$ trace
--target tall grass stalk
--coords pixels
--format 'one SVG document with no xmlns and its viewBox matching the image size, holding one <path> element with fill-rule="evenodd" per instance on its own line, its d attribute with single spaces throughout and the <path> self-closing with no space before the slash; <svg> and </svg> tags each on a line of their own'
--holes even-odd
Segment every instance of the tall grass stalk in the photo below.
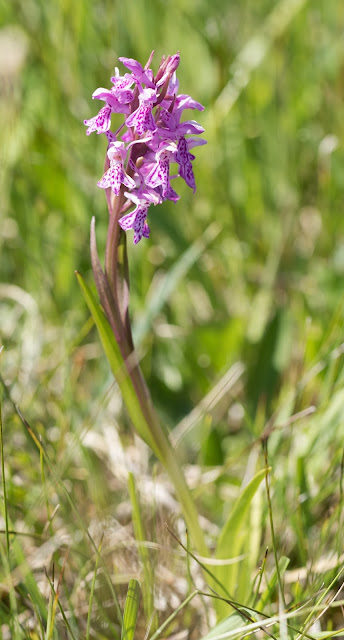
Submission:
<svg viewBox="0 0 344 640">
<path fill-rule="evenodd" d="M 18 613 L 16 597 L 11 578 L 10 540 L 8 507 L 6 483 L 5 465 L 4 456 L 3 428 L 2 415 L 2 398 L 0 393 L 0 439 L 1 461 L 2 478 L 3 500 L 3 510 L 2 508 L 5 524 L 6 545 L 6 549 L 5 553 L 1 546 L 1 553 L 3 561 L 3 565 L 6 570 L 7 577 L 9 581 L 9 592 L 10 612 L 9 625 L 14 638 L 19 631 L 18 620 Z"/>
<path fill-rule="evenodd" d="M 0 436 L 1 458 L 2 480 L 4 511 L 5 528 L 6 540 L 6 548 L 8 563 L 10 563 L 10 540 L 9 527 L 8 504 L 7 499 L 6 480 L 5 467 L 4 452 L 3 433 L 2 410 L 2 399 L 0 395 Z"/>
<path fill-rule="evenodd" d="M 108 570 L 100 554 L 99 556 L 97 547 L 89 531 L 85 526 L 83 521 L 73 500 L 63 482 L 55 471 L 54 466 L 43 446 L 18 408 L 18 412 L 21 419 L 29 434 L 40 452 L 41 450 L 44 459 L 48 467 L 54 478 L 60 487 L 72 510 L 75 515 L 81 529 L 86 540 L 88 540 L 96 555 L 96 558 L 98 556 L 104 570 L 104 574 L 108 584 L 118 616 L 120 621 L 122 617 L 117 595 L 110 578 Z"/>
<path fill-rule="evenodd" d="M 271 497 L 270 490 L 270 482 L 268 456 L 268 438 L 263 439 L 263 447 L 265 462 L 267 473 L 265 477 L 266 492 L 267 498 L 269 518 L 272 541 L 274 557 L 275 559 L 275 566 L 277 577 L 279 589 L 279 595 L 283 603 L 284 610 L 286 609 L 286 605 L 283 585 L 279 567 L 279 562 L 277 552 L 277 548 L 276 541 L 273 518 L 273 514 Z"/>
<path fill-rule="evenodd" d="M 99 543 L 98 552 L 96 558 L 90 593 L 88 611 L 87 617 L 86 632 L 86 640 L 89 640 L 90 637 L 91 625 L 92 605 L 95 587 L 98 569 L 99 563 L 99 559 L 101 556 L 101 552 L 103 539 L 103 535 Z"/>
</svg>

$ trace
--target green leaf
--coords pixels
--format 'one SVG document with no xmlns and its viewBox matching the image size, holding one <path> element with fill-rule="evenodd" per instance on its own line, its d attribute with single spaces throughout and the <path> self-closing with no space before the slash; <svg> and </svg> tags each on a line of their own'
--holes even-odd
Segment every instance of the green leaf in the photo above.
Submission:
<svg viewBox="0 0 344 640">
<path fill-rule="evenodd" d="M 231 556 L 230 550 L 232 549 L 239 534 L 254 495 L 265 477 L 268 471 L 267 469 L 262 469 L 257 473 L 245 487 L 240 494 L 220 534 L 216 552 L 216 558 L 225 558 Z"/>
<path fill-rule="evenodd" d="M 247 519 L 253 498 L 261 483 L 269 470 L 263 469 L 256 474 L 240 493 L 220 534 L 215 555 L 217 559 L 227 559 L 239 557 L 242 548 L 242 544 L 247 531 Z M 214 567 L 214 572 L 218 580 L 222 583 L 229 594 L 233 597 L 236 586 L 239 562 L 231 565 L 225 565 Z M 219 617 L 223 617 L 228 611 L 228 605 L 220 600 L 215 603 L 215 608 Z"/>
<path fill-rule="evenodd" d="M 224 458 L 222 442 L 221 436 L 218 429 L 215 427 L 213 427 L 207 436 L 202 444 L 201 451 L 203 464 L 207 466 L 211 466 L 222 465 L 224 462 Z"/>
<path fill-rule="evenodd" d="M 104 314 L 102 309 L 96 301 L 90 289 L 82 277 L 80 273 L 76 272 L 76 276 L 87 304 L 98 330 L 101 341 L 103 347 L 112 371 L 120 387 L 127 409 L 135 427 L 142 438 L 151 448 L 161 460 L 161 455 L 150 433 L 149 428 L 143 415 L 142 410 L 137 395 L 130 377 L 128 373 L 119 348 L 108 321 Z"/>
<path fill-rule="evenodd" d="M 80 274 L 76 271 L 76 275 L 87 304 L 98 330 L 103 347 L 113 373 L 120 387 L 130 417 L 139 435 L 150 447 L 169 473 L 182 508 L 189 532 L 194 543 L 201 554 L 207 555 L 207 551 L 202 530 L 199 524 L 197 510 L 187 486 L 181 467 L 165 431 L 155 417 L 154 413 L 150 412 L 150 423 L 148 424 L 132 381 L 129 375 L 110 325 L 101 308 L 97 303 L 91 291 Z M 148 395 L 145 399 L 149 410 L 151 407 Z M 135 361 L 127 366 L 135 366 Z M 130 357 L 135 357 L 135 351 Z"/>
<path fill-rule="evenodd" d="M 245 552 L 245 557 L 240 565 L 236 589 L 236 599 L 240 602 L 249 603 L 252 592 L 252 577 L 255 573 L 261 550 L 263 515 L 265 493 L 261 491 L 257 491 L 252 499 L 249 513 L 247 518 L 248 522 L 247 532 L 244 538 L 243 548 Z"/>
<path fill-rule="evenodd" d="M 121 640 L 133 640 L 136 626 L 138 613 L 140 596 L 140 583 L 135 579 L 131 579 L 129 582 L 125 604 L 122 628 L 121 633 Z"/>
</svg>

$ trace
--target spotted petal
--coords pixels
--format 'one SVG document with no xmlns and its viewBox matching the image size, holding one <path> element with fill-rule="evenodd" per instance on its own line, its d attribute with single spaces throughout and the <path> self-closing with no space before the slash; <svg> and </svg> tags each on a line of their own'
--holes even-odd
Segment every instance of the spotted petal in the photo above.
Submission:
<svg viewBox="0 0 344 640">
<path fill-rule="evenodd" d="M 98 114 L 92 118 L 84 121 L 84 124 L 89 127 L 86 132 L 87 135 L 90 135 L 91 133 L 96 131 L 99 135 L 101 133 L 105 133 L 109 130 L 111 123 L 111 108 L 107 105 L 100 109 Z"/>
<path fill-rule="evenodd" d="M 118 196 L 120 192 L 122 182 L 127 188 L 132 189 L 136 187 L 134 180 L 124 172 L 123 168 L 121 163 L 111 162 L 109 168 L 102 178 L 97 183 L 100 188 L 111 188 L 115 195 Z"/>
<path fill-rule="evenodd" d="M 136 244 L 140 241 L 142 237 L 149 238 L 150 230 L 148 226 L 146 221 L 148 208 L 149 205 L 143 206 L 138 205 L 134 211 L 122 217 L 119 221 L 119 223 L 122 229 L 125 230 L 134 229 L 134 234 L 133 243 Z"/>
</svg>

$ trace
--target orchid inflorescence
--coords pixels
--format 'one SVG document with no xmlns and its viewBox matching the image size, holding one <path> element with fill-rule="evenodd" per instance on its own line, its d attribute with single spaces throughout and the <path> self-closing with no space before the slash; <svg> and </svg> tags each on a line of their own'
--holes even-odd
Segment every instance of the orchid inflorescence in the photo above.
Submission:
<svg viewBox="0 0 344 640">
<path fill-rule="evenodd" d="M 104 133 L 108 141 L 107 155 L 104 174 L 98 183 L 99 188 L 110 189 L 116 197 L 122 196 L 118 215 L 118 223 L 123 230 L 134 229 L 134 245 L 143 237 L 149 238 L 150 230 L 147 221 L 148 208 L 152 204 L 156 205 L 166 200 L 177 201 L 179 196 L 171 185 L 171 180 L 179 176 L 195 191 L 195 181 L 192 164 L 195 157 L 190 151 L 192 147 L 207 143 L 204 139 L 193 137 L 204 132 L 203 127 L 193 120 L 180 122 L 184 109 L 196 109 L 201 111 L 205 108 L 186 94 L 178 94 L 179 84 L 175 73 L 180 61 L 179 53 L 163 58 L 155 78 L 150 67 L 154 52 L 152 52 L 144 69 L 138 61 L 124 57 L 118 58 L 130 72 L 120 76 L 119 70 L 115 67 L 115 76 L 111 78 L 113 85 L 111 89 L 99 88 L 94 92 L 92 97 L 106 102 L 97 115 L 83 122 L 88 126 L 87 135 L 93 132 Z M 125 121 L 114 133 L 110 130 L 112 113 L 124 114 Z M 170 175 L 170 163 L 175 163 L 179 166 L 176 175 Z M 134 210 L 126 213 L 134 205 Z"/>
</svg>

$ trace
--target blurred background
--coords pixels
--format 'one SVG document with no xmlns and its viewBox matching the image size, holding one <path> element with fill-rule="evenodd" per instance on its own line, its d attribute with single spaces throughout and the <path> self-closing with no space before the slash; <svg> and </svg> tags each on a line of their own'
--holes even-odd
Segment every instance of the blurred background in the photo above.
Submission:
<svg viewBox="0 0 344 640">
<path fill-rule="evenodd" d="M 96 114 L 100 105 L 90 98 L 97 86 L 108 87 L 119 56 L 134 57 L 144 64 L 154 48 L 153 70 L 163 56 L 180 50 L 179 87 L 205 106 L 204 113 L 185 112 L 185 119 L 196 118 L 204 127 L 208 146 L 196 148 L 194 165 L 197 187 L 196 195 L 179 179 L 173 185 L 182 197 L 177 204 L 165 203 L 149 211 L 151 238 L 134 247 L 128 234 L 131 285 L 131 311 L 144 372 L 161 418 L 176 437 L 185 432 L 180 456 L 198 468 L 220 466 L 224 494 L 214 482 L 200 491 L 203 511 L 214 524 L 223 522 L 227 498 L 241 485 L 252 447 L 267 426 L 273 429 L 270 448 L 276 462 L 276 528 L 283 547 L 296 565 L 305 563 L 311 548 L 321 554 L 325 526 L 326 544 L 331 546 L 331 510 L 342 501 L 341 464 L 344 429 L 343 325 L 344 315 L 344 146 L 344 3 L 318 0 L 133 0 L 127 3 L 114 0 L 0 0 L 0 251 L 0 325 L 6 459 L 12 482 L 10 497 L 14 522 L 24 521 L 38 531 L 40 526 L 41 484 L 37 453 L 11 404 L 16 402 L 44 441 L 75 498 L 92 515 L 113 513 L 118 500 L 118 478 L 105 483 L 103 461 L 112 438 L 119 432 L 130 465 L 136 458 L 147 471 L 148 452 L 135 453 L 130 429 L 74 275 L 77 268 L 91 284 L 89 230 L 91 217 L 95 215 L 99 253 L 103 257 L 108 215 L 104 193 L 95 184 L 102 174 L 106 143 L 102 136 L 86 136 L 83 120 Z M 285 529 L 285 512 L 297 511 L 301 494 L 308 508 Z M 316 410 L 315 414 L 291 426 L 291 414 Z"/>
</svg>

